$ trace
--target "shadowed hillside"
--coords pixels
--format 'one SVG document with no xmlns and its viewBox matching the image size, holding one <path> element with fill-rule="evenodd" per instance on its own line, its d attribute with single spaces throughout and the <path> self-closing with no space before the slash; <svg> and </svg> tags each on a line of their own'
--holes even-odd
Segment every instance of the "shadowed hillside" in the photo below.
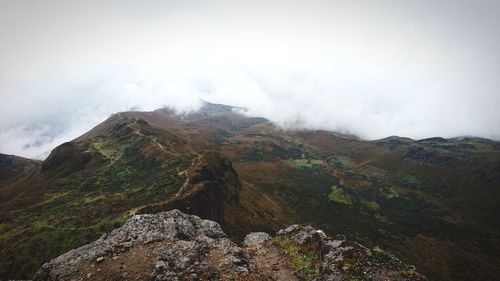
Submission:
<svg viewBox="0 0 500 281">
<path fill-rule="evenodd" d="M 116 114 L 81 137 L 57 147 L 43 163 L 26 176 L 20 177 L 0 188 L 0 276 L 12 278 L 30 278 L 42 263 L 71 249 L 97 239 L 102 234 L 121 225 L 133 214 L 166 211 L 174 208 L 220 222 L 227 233 L 237 240 L 252 231 L 274 231 L 292 223 L 310 224 L 330 234 L 344 234 L 371 247 L 379 245 L 411 264 L 415 264 L 418 270 L 434 280 L 493 280 L 500 275 L 500 221 L 497 215 L 500 211 L 500 143 L 477 138 L 444 139 L 434 138 L 415 141 L 407 138 L 391 137 L 374 141 L 364 141 L 352 136 L 325 131 L 287 131 L 279 129 L 263 118 L 243 116 L 228 106 L 207 104 L 198 112 L 186 115 L 177 115 L 166 109 L 149 112 L 128 112 Z"/>
<path fill-rule="evenodd" d="M 16 181 L 28 175 L 35 170 L 39 168 L 41 161 L 33 160 L 11 155 L 0 154 L 0 188 L 3 186 Z"/>
</svg>

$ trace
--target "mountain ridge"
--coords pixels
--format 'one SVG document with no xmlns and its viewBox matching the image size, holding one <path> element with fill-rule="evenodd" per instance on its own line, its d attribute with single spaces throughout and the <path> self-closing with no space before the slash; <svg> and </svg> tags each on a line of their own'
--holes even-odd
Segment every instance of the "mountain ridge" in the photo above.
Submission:
<svg viewBox="0 0 500 281">
<path fill-rule="evenodd" d="M 341 233 L 370 246 L 381 245 L 435 280 L 487 280 L 497 275 L 500 262 L 498 244 L 500 225 L 497 217 L 500 180 L 500 147 L 497 142 L 472 139 L 443 141 L 440 137 L 416 141 L 392 137 L 380 140 L 366 141 L 329 131 L 287 131 L 276 127 L 264 118 L 244 116 L 225 107 L 221 113 L 216 106 L 207 112 L 178 115 L 166 109 L 149 112 L 131 112 L 115 114 L 82 136 L 55 149 L 38 170 L 15 182 L 0 187 L 0 246 L 3 250 L 0 256 L 0 275 L 12 278 L 27 278 L 44 262 L 72 248 L 80 246 L 121 225 L 133 214 L 147 212 L 162 212 L 177 207 L 188 213 L 188 206 L 199 216 L 218 220 L 234 241 L 242 241 L 246 233 L 257 231 L 273 232 L 293 223 L 310 224 L 332 235 Z M 190 173 L 200 177 L 181 193 Z M 195 192 L 179 201 L 172 201 L 177 194 L 190 194 L 189 190 Z M 208 155 L 198 166 L 192 167 L 199 155 Z M 227 180 L 215 180 L 209 174 L 226 175 Z M 239 200 L 234 200 L 234 191 L 239 186 Z"/>
</svg>

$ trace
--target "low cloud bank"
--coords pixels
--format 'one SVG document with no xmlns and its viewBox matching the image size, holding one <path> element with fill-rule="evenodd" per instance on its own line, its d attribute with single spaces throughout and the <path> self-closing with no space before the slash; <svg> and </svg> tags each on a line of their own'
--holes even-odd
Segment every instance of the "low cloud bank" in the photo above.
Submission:
<svg viewBox="0 0 500 281">
<path fill-rule="evenodd" d="M 145 111 L 168 106 L 180 112 L 196 110 L 202 100 L 249 108 L 248 114 L 266 117 L 278 125 L 291 129 L 326 129 L 352 133 L 366 139 L 375 139 L 393 135 L 421 138 L 436 136 L 449 137 L 468 135 L 500 139 L 500 78 L 500 35 L 497 31 L 500 19 L 495 13 L 500 6 L 497 1 L 417 1 L 401 4 L 396 1 L 367 2 L 362 6 L 346 1 L 251 1 L 214 1 L 209 5 L 204 1 L 177 4 L 173 1 L 148 1 L 144 4 L 132 1 L 86 1 L 75 6 L 64 1 L 33 2 L 29 5 L 14 1 L 0 3 L 0 96 L 0 152 L 43 159 L 51 149 L 82 134 L 114 113 L 135 107 Z"/>
</svg>

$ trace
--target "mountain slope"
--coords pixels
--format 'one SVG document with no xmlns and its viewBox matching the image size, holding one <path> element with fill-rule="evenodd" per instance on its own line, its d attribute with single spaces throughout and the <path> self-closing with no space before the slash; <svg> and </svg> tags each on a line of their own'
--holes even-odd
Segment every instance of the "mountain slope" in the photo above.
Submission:
<svg viewBox="0 0 500 281">
<path fill-rule="evenodd" d="M 88 242 L 123 223 L 130 215 L 145 208 L 153 208 L 169 201 L 177 207 L 186 206 L 187 202 L 199 204 L 190 206 L 195 214 L 223 222 L 225 218 L 205 215 L 204 211 L 231 209 L 224 225 L 230 225 L 233 232 L 242 232 L 253 226 L 263 225 L 262 229 L 272 229 L 278 226 L 277 219 L 270 217 L 275 212 L 279 212 L 279 206 L 263 207 L 260 203 L 252 204 L 238 202 L 239 197 L 256 199 L 261 197 L 259 191 L 251 188 L 240 191 L 240 182 L 230 162 L 220 157 L 219 153 L 207 150 L 211 143 L 206 141 L 204 135 L 194 133 L 186 134 L 179 125 L 180 118 L 163 111 L 151 113 L 131 113 L 117 114 L 82 137 L 57 147 L 42 164 L 40 169 L 29 176 L 13 184 L 4 187 L 0 192 L 1 229 L 0 244 L 2 251 L 0 256 L 1 276 L 27 278 L 44 261 L 74 247 Z M 158 119 L 163 127 L 152 126 L 140 116 L 145 115 L 154 124 Z M 257 221 L 246 214 L 251 214 L 255 217 L 265 218 L 265 222 Z M 172 201 L 177 196 L 183 197 L 186 201 Z M 211 195 L 224 199 L 218 203 Z M 239 214 L 247 220 L 233 216 Z M 226 173 L 228 179 L 220 178 Z M 245 225 L 236 225 L 246 221 Z M 262 210 L 267 213 L 261 216 Z"/>
<path fill-rule="evenodd" d="M 434 280 L 491 280 L 500 275 L 500 222 L 497 215 L 500 211 L 500 143 L 488 140 L 473 138 L 449 139 L 434 138 L 416 141 L 406 138 L 392 137 L 375 141 L 364 141 L 352 136 L 324 131 L 283 131 L 262 118 L 243 116 L 227 106 L 207 104 L 198 112 L 186 115 L 177 115 L 166 109 L 149 112 L 128 112 L 116 114 L 84 135 L 55 149 L 38 170 L 24 178 L 0 188 L 0 231 L 0 275 L 12 278 L 28 278 L 44 262 L 72 248 L 85 244 L 123 223 L 131 214 L 166 211 L 175 208 L 220 222 L 225 230 L 237 241 L 241 241 L 246 233 L 257 231 L 271 232 L 293 223 L 310 224 L 331 234 L 342 233 L 369 246 L 381 245 Z"/>
<path fill-rule="evenodd" d="M 8 184 L 16 181 L 24 177 L 39 168 L 41 161 L 33 160 L 17 156 L 11 155 L 0 154 L 0 188 Z"/>
</svg>

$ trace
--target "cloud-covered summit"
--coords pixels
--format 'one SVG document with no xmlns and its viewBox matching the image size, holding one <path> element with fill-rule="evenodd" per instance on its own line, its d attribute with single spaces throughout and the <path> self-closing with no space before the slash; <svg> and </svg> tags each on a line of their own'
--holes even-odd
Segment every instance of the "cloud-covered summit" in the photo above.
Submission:
<svg viewBox="0 0 500 281">
<path fill-rule="evenodd" d="M 78 136 L 113 113 L 136 106 L 145 111 L 168 105 L 180 111 L 197 109 L 201 99 L 249 108 L 248 114 L 263 116 L 285 127 L 316 128 L 347 131 L 369 139 L 397 135 L 419 138 L 439 136 L 473 135 L 500 139 L 500 64 L 499 1 L 294 1 L 285 1 L 0 1 L 0 152 L 32 157 L 38 157 L 60 143 Z"/>
</svg>

